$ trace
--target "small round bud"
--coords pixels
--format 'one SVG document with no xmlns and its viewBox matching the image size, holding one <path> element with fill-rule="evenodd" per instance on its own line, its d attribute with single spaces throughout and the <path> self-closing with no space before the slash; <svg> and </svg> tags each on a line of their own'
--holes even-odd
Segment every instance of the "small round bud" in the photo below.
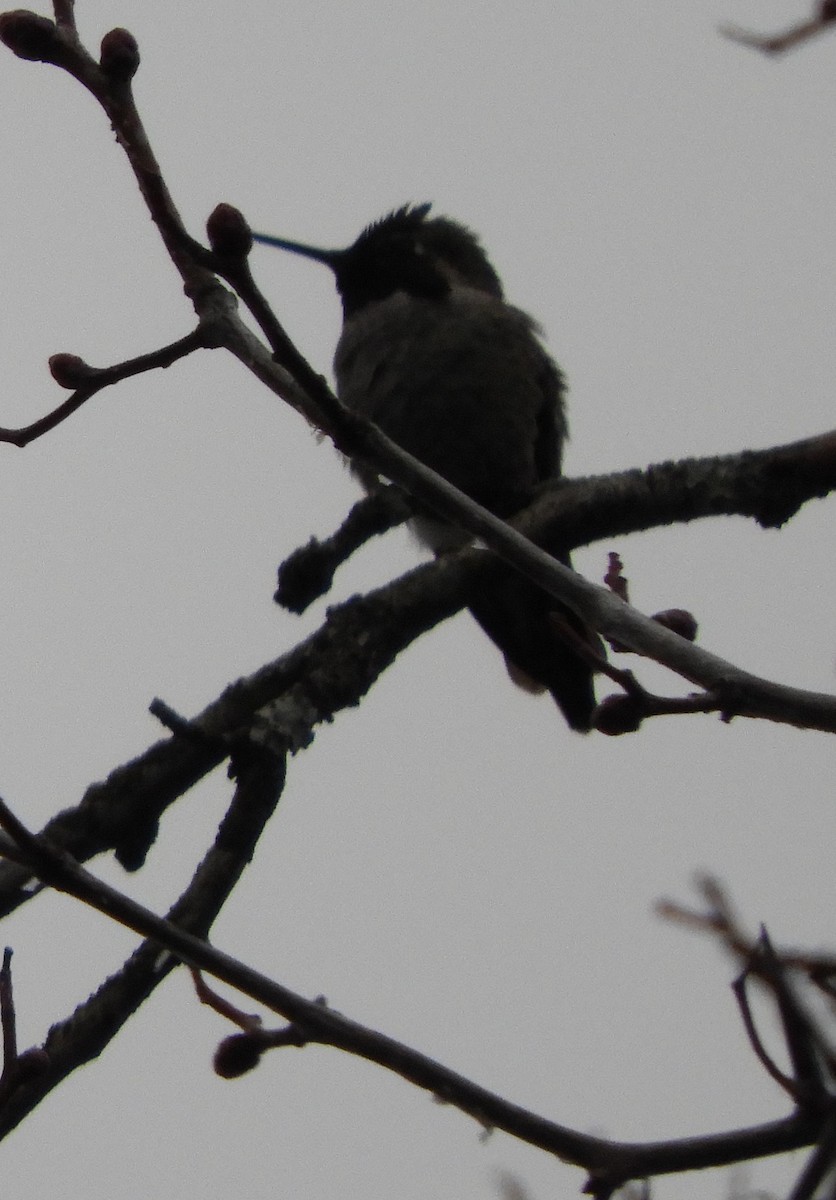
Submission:
<svg viewBox="0 0 836 1200">
<path fill-rule="evenodd" d="M 680 609 L 668 609 L 653 615 L 651 619 L 674 632 L 688 641 L 693 642 L 697 639 L 698 623 L 692 614 L 686 610 Z"/>
<path fill-rule="evenodd" d="M 90 382 L 91 368 L 79 356 L 67 353 L 58 353 L 51 356 L 48 361 L 49 370 L 53 378 L 58 385 L 69 390 L 75 390 L 84 386 Z"/>
<path fill-rule="evenodd" d="M 604 698 L 594 711 L 592 719 L 593 727 L 600 732 L 609 736 L 617 736 L 637 731 L 643 721 L 643 715 L 640 704 L 634 697 L 624 694 L 614 694 Z"/>
<path fill-rule="evenodd" d="M 140 64 L 140 56 L 137 41 L 127 29 L 117 27 L 108 32 L 102 40 L 100 50 L 100 67 L 105 74 L 114 81 L 127 83 L 136 73 Z"/>
<path fill-rule="evenodd" d="M 57 62 L 59 58 L 63 58 L 64 44 L 57 26 L 46 18 L 27 10 L 15 10 L 0 15 L 0 39 L 17 57 L 31 61 Z"/>
<path fill-rule="evenodd" d="M 819 6 L 818 17 L 824 23 L 830 22 L 836 20 L 836 0 L 822 0 Z"/>
<path fill-rule="evenodd" d="M 207 235 L 211 248 L 216 254 L 226 257 L 247 257 L 252 247 L 252 235 L 249 226 L 242 213 L 231 204 L 221 203 L 216 206 L 207 221 Z"/>
<path fill-rule="evenodd" d="M 604 578 L 605 585 L 623 600 L 629 603 L 629 593 L 628 589 L 629 581 L 623 574 L 623 562 L 617 552 L 608 552 L 608 568 Z"/>
<path fill-rule="evenodd" d="M 224 1079 L 237 1078 L 255 1068 L 259 1063 L 264 1047 L 263 1040 L 249 1033 L 242 1033 L 229 1036 L 220 1043 L 215 1053 L 213 1063 L 215 1072 Z"/>
</svg>

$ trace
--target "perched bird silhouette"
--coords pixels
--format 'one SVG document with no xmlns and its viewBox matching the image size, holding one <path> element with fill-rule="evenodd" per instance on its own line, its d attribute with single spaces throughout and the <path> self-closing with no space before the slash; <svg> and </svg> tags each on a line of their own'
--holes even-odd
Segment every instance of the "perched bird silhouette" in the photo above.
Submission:
<svg viewBox="0 0 836 1200">
<path fill-rule="evenodd" d="M 324 263 L 333 270 L 345 317 L 333 364 L 339 397 L 347 406 L 371 419 L 394 441 L 495 514 L 506 519 L 530 503 L 539 485 L 559 475 L 566 430 L 563 377 L 539 340 L 537 325 L 528 315 L 505 302 L 501 282 L 475 234 L 447 217 L 429 218 L 430 204 L 400 208 L 367 227 L 350 247 L 332 251 L 257 233 L 254 239 Z M 586 631 L 577 618 L 546 593 L 510 569 L 469 604 L 472 614 L 505 656 L 511 678 L 531 691 L 550 691 L 572 729 L 588 731 L 595 702 L 591 668 L 560 635 L 553 613 L 585 637 Z M 470 536 L 429 516 L 412 522 L 420 539 L 437 553 L 466 543 Z M 367 489 L 377 482 L 361 469 L 357 471 Z"/>
</svg>

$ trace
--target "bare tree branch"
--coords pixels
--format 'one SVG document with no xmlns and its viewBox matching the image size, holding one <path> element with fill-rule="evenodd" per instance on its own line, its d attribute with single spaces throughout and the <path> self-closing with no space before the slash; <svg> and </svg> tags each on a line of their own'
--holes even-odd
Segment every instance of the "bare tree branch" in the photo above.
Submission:
<svg viewBox="0 0 836 1200">
<path fill-rule="evenodd" d="M 101 64 L 96 64 L 68 29 L 21 10 L 0 17 L 0 37 L 21 57 L 51 62 L 71 72 L 98 99 L 111 121 L 131 164 L 148 207 L 214 345 L 224 345 L 256 375 L 323 429 L 343 452 L 367 462 L 441 516 L 468 531 L 574 611 L 592 628 L 637 652 L 657 660 L 706 690 L 724 713 L 766 717 L 830 731 L 836 728 L 836 700 L 775 686 L 733 668 L 623 604 L 604 589 L 597 588 L 532 545 L 519 532 L 481 508 L 389 440 L 383 433 L 344 408 L 294 348 L 253 282 L 246 259 L 250 234 L 242 216 L 226 204 L 214 212 L 209 227 L 213 249 L 207 252 L 188 236 L 164 183 L 132 99 L 129 80 L 139 64 L 138 50 L 128 31 L 112 30 L 103 41 Z M 749 490 L 736 500 L 736 512 L 743 505 L 764 524 L 781 524 L 810 496 L 824 494 L 836 481 L 836 434 L 783 448 L 781 454 L 748 455 L 743 467 Z M 239 287 L 272 343 L 269 351 L 237 317 L 232 296 L 216 281 L 219 272 Z M 678 520 L 692 519 L 693 464 L 679 464 L 674 500 L 679 503 Z M 712 512 L 728 511 L 728 502 L 714 495 Z M 727 460 L 715 460 L 714 471 L 730 467 Z M 561 548 L 582 543 L 584 536 L 576 537 Z M 655 472 L 657 485 L 663 481 L 664 468 Z M 625 505 L 618 506 L 623 528 Z"/>
<path fill-rule="evenodd" d="M 831 0 L 820 0 L 813 15 L 808 19 L 800 22 L 777 34 L 769 35 L 761 35 L 732 24 L 727 24 L 720 27 L 720 32 L 729 39 L 771 55 L 783 53 L 824 32 L 836 19 L 836 4 Z"/>
<path fill-rule="evenodd" d="M 403 648 L 423 632 L 465 606 L 471 588 L 484 586 L 497 564 L 482 552 L 471 548 L 419 568 L 385 587 L 332 608 L 320 630 L 283 656 L 229 688 L 191 723 L 206 736 L 189 745 L 181 738 L 153 747 L 133 763 L 117 769 L 105 783 L 92 785 L 78 808 L 58 814 L 44 832 L 82 861 L 111 848 L 128 867 L 138 867 L 154 838 L 159 814 L 225 757 L 224 738 L 250 727 L 259 711 L 262 730 L 275 728 L 300 746 L 309 741 L 317 724 L 358 701 Z M 609 636 L 633 645 L 701 685 L 708 695 L 679 703 L 688 711 L 715 710 L 828 731 L 836 730 L 836 699 L 791 688 L 752 675 L 694 645 L 633 610 L 606 589 L 599 589 L 569 572 L 572 583 L 592 596 L 589 613 Z M 615 530 L 646 522 L 656 497 L 662 496 L 660 520 L 687 519 L 717 511 L 715 482 L 723 493 L 734 473 L 730 460 L 711 459 L 632 472 L 563 489 L 545 503 L 546 527 L 574 539 L 590 514 L 598 510 L 590 498 L 600 489 L 602 512 Z M 734 458 L 746 482 L 739 507 L 751 509 L 775 477 L 775 462 L 797 461 L 800 480 L 811 477 L 814 495 L 819 487 L 811 447 L 834 442 L 831 436 Z M 8 911 L 31 896 L 28 873 L 21 868 L 0 867 L 0 912 Z M 687 495 L 676 489 L 676 479 L 684 474 L 691 482 Z M 547 572 L 560 565 L 535 550 Z M 607 612 L 599 611 L 599 595 L 604 597 Z M 305 681 L 317 678 L 315 691 Z M 598 531 L 607 527 L 596 517 Z M 523 541 L 525 556 L 533 549 Z"/>
<path fill-rule="evenodd" d="M 286 1018 L 297 1031 L 292 1041 L 286 1035 L 276 1043 L 298 1045 L 300 1032 L 306 1041 L 334 1046 L 382 1066 L 477 1119 L 483 1126 L 497 1128 L 587 1170 L 590 1176 L 585 1191 L 606 1196 L 628 1180 L 719 1165 L 750 1158 L 768 1156 L 813 1143 L 820 1135 L 825 1117 L 817 1110 L 800 1110 L 790 1117 L 751 1128 L 655 1143 L 623 1143 L 592 1136 L 548 1120 L 499 1097 L 401 1043 L 357 1023 L 317 1001 L 309 1001 L 218 950 L 178 924 L 163 919 L 85 871 L 67 855 L 53 850 L 45 841 L 26 832 L 4 802 L 0 801 L 0 823 L 11 838 L 2 844 L 2 853 L 25 857 L 50 885 L 74 897 L 166 948 L 182 962 L 209 973 Z M 0 1134 L 25 1116 L 16 1106 L 25 1102 L 26 1112 L 36 1101 L 28 1096 L 34 1085 L 30 1082 L 10 1099 L 5 1118 L 0 1113 Z M 44 1046 L 52 1062 L 54 1033 Z M 167 973 L 172 962 L 157 969 Z"/>
<path fill-rule="evenodd" d="M 53 1026 L 37 1056 L 38 1072 L 19 1073 L 0 1107 L 0 1137 L 5 1136 L 67 1075 L 99 1055 L 134 1012 L 173 969 L 178 960 L 160 951 L 168 943 L 155 938 L 139 947 L 120 971 L 110 976 L 90 998 L 75 1009 L 69 1018 Z M 214 842 L 184 892 L 157 928 L 187 930 L 194 941 L 205 937 L 252 857 L 255 846 L 280 797 L 285 780 L 285 758 L 270 750 L 245 743 L 235 751 L 236 790 Z M 1 802 L 2 823 L 18 845 L 7 847 L 13 854 L 22 850 L 29 867 L 50 876 L 54 870 L 61 874 L 73 860 L 62 851 L 54 850 L 44 839 L 32 836 Z M 86 878 L 101 900 L 105 894 L 91 875 Z M 153 938 L 153 930 L 131 926 Z"/>
<path fill-rule="evenodd" d="M 768 947 L 748 948 L 749 972 L 771 989 L 781 1016 L 795 1075 L 788 1083 L 797 1107 L 792 1116 L 754 1128 L 660 1143 L 624 1144 L 590 1136 L 521 1109 L 411 1049 L 295 994 L 209 946 L 204 936 L 248 860 L 283 787 L 286 754 L 309 744 L 319 723 L 357 701 L 408 642 L 459 608 L 500 568 L 494 556 L 472 548 L 332 610 L 321 629 L 274 663 L 234 685 L 191 722 L 157 701 L 153 709 L 174 735 L 87 792 L 80 806 L 56 816 L 45 837 L 32 835 L 2 806 L 6 853 L 17 862 L 0 870 L 6 912 L 33 894 L 42 881 L 90 904 L 149 939 L 75 1014 L 52 1029 L 34 1071 L 16 1068 L 0 1082 L 0 1134 L 12 1129 L 64 1076 L 98 1053 L 179 960 L 204 969 L 279 1013 L 291 1024 L 278 1032 L 244 1030 L 257 1050 L 319 1041 L 376 1062 L 477 1118 L 588 1170 L 587 1192 L 606 1197 L 626 1180 L 732 1162 L 819 1143 L 797 1188 L 797 1200 L 807 1200 L 833 1163 L 833 1099 L 826 1090 L 821 1062 L 832 1068 L 834 1059 L 785 979 L 786 963 Z M 250 274 L 250 234 L 244 217 L 229 205 L 218 205 L 207 223 L 209 250 L 188 235 L 163 179 L 130 92 L 140 55 L 131 33 L 118 28 L 105 35 L 97 63 L 77 37 L 72 0 L 54 0 L 55 22 L 21 10 L 0 16 L 0 36 L 20 58 L 53 63 L 77 78 L 99 102 L 114 129 L 200 321 L 194 333 L 153 353 L 100 371 L 67 354 L 52 358 L 55 379 L 75 392 L 65 403 L 24 429 L 0 431 L 0 439 L 22 446 L 52 429 L 104 386 L 141 371 L 165 366 L 200 347 L 221 346 L 332 439 L 337 449 L 402 487 L 416 502 L 465 530 L 617 643 L 664 664 L 702 689 L 698 696 L 673 700 L 650 696 L 629 672 L 605 668 L 626 694 L 614 698 L 637 728 L 643 719 L 666 712 L 720 711 L 836 732 L 836 698 L 789 688 L 742 671 L 633 609 L 624 599 L 564 569 L 550 554 L 620 533 L 731 512 L 753 517 L 765 527 L 778 527 L 808 501 L 836 487 L 836 433 L 756 453 L 649 467 L 646 471 L 556 485 L 512 527 L 484 511 L 343 406 L 294 346 Z M 188 787 L 231 754 L 237 773 L 236 795 L 216 841 L 166 922 L 95 879 L 74 862 L 113 847 L 125 866 L 139 866 L 154 839 L 159 815 Z M 371 528 L 356 523 L 337 536 L 303 584 L 290 589 L 300 607 L 325 588 L 342 554 Z M 836 17 L 836 7 L 827 2 L 813 21 L 775 39 L 737 38 L 771 52 L 796 44 Z M 710 927 L 739 952 L 748 944 L 730 910 L 715 904 Z M 8 960 L 0 980 L 7 1061 L 23 1063 L 6 1028 L 13 1016 Z M 266 342 L 261 341 L 238 316 L 236 295 L 246 304 Z M 749 1013 L 750 1036 L 757 1053 L 760 1044 Z"/>
<path fill-rule="evenodd" d="M 836 1113 L 829 1118 L 824 1128 L 819 1141 L 809 1158 L 793 1189 L 789 1195 L 788 1200 L 812 1200 L 827 1175 L 831 1173 L 836 1162 Z"/>
<path fill-rule="evenodd" d="M 283 561 L 278 568 L 278 585 L 274 598 L 279 605 L 300 615 L 315 601 L 330 590 L 336 570 L 359 548 L 369 540 L 403 523 L 414 512 L 414 507 L 400 490 L 390 485 L 358 501 L 351 509 L 338 529 L 325 539 L 312 538 Z"/>
<path fill-rule="evenodd" d="M 818 986 L 816 971 L 829 964 L 820 956 L 797 951 L 776 950 L 763 929 L 757 940 L 752 939 L 742 927 L 725 891 L 715 879 L 706 878 L 697 882 L 708 907 L 704 912 L 695 912 L 676 903 L 664 900 L 658 907 L 663 916 L 717 937 L 735 958 L 744 960 L 744 972 L 733 985 L 750 1043 L 759 1060 L 773 1079 L 794 1098 L 800 1112 L 821 1114 L 822 1122 L 815 1138 L 816 1146 L 790 1195 L 790 1200 L 811 1200 L 824 1179 L 836 1166 L 836 1096 L 831 1087 L 836 1070 L 836 1057 L 820 1021 L 816 1020 L 805 1007 L 788 977 L 790 971 L 802 972 L 813 986 Z M 778 1010 L 793 1069 L 793 1077 L 789 1078 L 776 1066 L 761 1043 L 749 1006 L 745 988 L 748 977 L 755 977 L 772 996 Z"/>
<path fill-rule="evenodd" d="M 7 442 L 22 448 L 53 429 L 77 411 L 86 401 L 105 388 L 132 376 L 159 368 L 166 368 L 185 356 L 211 344 L 206 326 L 199 326 L 196 330 L 171 344 L 157 350 L 105 368 L 94 368 L 77 356 L 68 354 L 54 354 L 50 360 L 50 370 L 58 385 L 75 390 L 73 395 L 46 415 L 26 426 L 15 429 L 0 427 L 0 442 Z"/>
</svg>

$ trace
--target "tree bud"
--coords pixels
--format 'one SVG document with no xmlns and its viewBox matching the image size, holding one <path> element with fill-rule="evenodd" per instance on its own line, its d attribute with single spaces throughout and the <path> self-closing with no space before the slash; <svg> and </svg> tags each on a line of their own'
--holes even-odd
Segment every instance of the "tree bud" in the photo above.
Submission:
<svg viewBox="0 0 836 1200">
<path fill-rule="evenodd" d="M 102 40 L 100 51 L 100 68 L 111 80 L 127 83 L 136 73 L 140 64 L 140 56 L 137 41 L 127 29 L 117 27 L 108 32 Z"/>
<path fill-rule="evenodd" d="M 698 628 L 698 623 L 692 614 L 686 610 L 680 609 L 668 609 L 653 615 L 651 619 L 676 633 L 687 641 L 694 642 L 697 636 Z"/>
<path fill-rule="evenodd" d="M 84 386 L 89 383 L 92 370 L 80 356 L 67 353 L 58 353 L 51 356 L 48 361 L 49 370 L 53 378 L 58 385 L 69 390 L 75 390 Z"/>
<path fill-rule="evenodd" d="M 264 1048 L 263 1041 L 247 1032 L 228 1036 L 219 1045 L 215 1053 L 213 1063 L 216 1074 L 226 1079 L 237 1078 L 253 1069 L 258 1065 Z"/>
<path fill-rule="evenodd" d="M 46 18 L 27 10 L 16 10 L 0 15 L 0 40 L 18 57 L 30 61 L 57 62 L 64 57 L 63 52 L 65 48 L 61 35 L 56 25 Z"/>
<path fill-rule="evenodd" d="M 221 203 L 216 206 L 207 221 L 207 235 L 212 250 L 217 254 L 224 257 L 247 257 L 252 247 L 252 236 L 249 226 L 241 212 L 231 204 Z"/>
<path fill-rule="evenodd" d="M 604 698 L 593 713 L 592 722 L 595 729 L 609 736 L 616 736 L 637 731 L 644 719 L 640 703 L 635 697 L 625 694 L 614 694 Z"/>
</svg>

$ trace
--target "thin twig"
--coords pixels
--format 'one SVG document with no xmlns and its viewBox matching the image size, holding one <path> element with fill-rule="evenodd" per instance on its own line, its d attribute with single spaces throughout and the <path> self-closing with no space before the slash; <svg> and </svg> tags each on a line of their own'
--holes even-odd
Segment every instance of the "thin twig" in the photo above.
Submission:
<svg viewBox="0 0 836 1200">
<path fill-rule="evenodd" d="M 292 341 L 253 278 L 246 255 L 241 254 L 224 259 L 215 254 L 204 260 L 223 278 L 230 283 L 252 314 L 262 331 L 272 351 L 274 360 L 285 368 L 308 394 L 323 410 L 323 421 L 327 426 L 330 422 L 325 415 L 333 413 L 336 401 L 323 376 L 314 370 Z"/>
<path fill-rule="evenodd" d="M 836 12 L 832 3 L 825 2 L 819 5 L 819 12 L 810 19 L 800 22 L 777 34 L 769 35 L 761 35 L 732 24 L 725 24 L 720 27 L 721 34 L 729 39 L 771 55 L 783 53 L 824 32 L 836 19 Z"/>
<path fill-rule="evenodd" d="M 754 968 L 775 997 L 792 1066 L 797 1100 L 800 1104 L 821 1106 L 828 1101 L 828 1092 L 821 1059 L 830 1057 L 829 1051 L 819 1030 L 805 1011 L 789 980 L 786 964 L 777 955 L 765 928 L 761 928 L 758 946 L 759 953 L 754 962 Z"/>
<path fill-rule="evenodd" d="M 190 972 L 198 1000 L 226 1019 L 246 1031 L 262 1030 L 262 1021 L 259 1015 L 245 1013 L 239 1008 L 223 997 L 206 983 L 200 970 L 190 966 Z"/>
<path fill-rule="evenodd" d="M 708 912 L 693 912 L 669 901 L 661 902 L 656 908 L 665 917 L 720 937 L 728 950 L 744 963 L 743 971 L 732 985 L 753 1051 L 769 1074 L 801 1107 L 821 1112 L 832 1104 L 825 1067 L 832 1075 L 836 1066 L 836 1056 L 819 1025 L 807 1013 L 788 976 L 789 970 L 801 970 L 809 975 L 815 962 L 809 956 L 776 951 L 763 927 L 757 940 L 751 939 L 742 928 L 725 892 L 715 880 L 706 877 L 698 884 L 708 904 Z M 792 1079 L 780 1070 L 765 1050 L 755 1026 L 748 999 L 747 980 L 754 975 L 768 988 L 776 1003 L 793 1070 Z"/>
<path fill-rule="evenodd" d="M 0 1019 L 2 1023 L 3 1065 L 2 1076 L 6 1075 L 18 1058 L 16 1027 L 16 1019 L 13 998 L 11 966 L 12 948 L 6 947 L 4 951 L 2 966 L 0 970 Z"/>
<path fill-rule="evenodd" d="M 19 1054 L 17 1042 L 17 1022 L 13 994 L 11 966 L 12 950 L 7 947 L 4 952 L 0 977 L 0 1018 L 2 1022 L 3 1062 L 0 1078 L 0 1111 L 17 1089 L 30 1080 L 44 1075 L 50 1065 L 49 1057 L 41 1047 L 33 1047 Z"/>
<path fill-rule="evenodd" d="M 154 698 L 149 705 L 148 710 L 156 719 L 176 737 L 201 748 L 208 748 L 221 753 L 225 757 L 230 751 L 232 744 L 231 738 L 224 738 L 211 734 L 194 722 L 185 718 L 160 698 Z"/>
<path fill-rule="evenodd" d="M 756 1127 L 660 1143 L 629 1143 L 613 1142 L 559 1125 L 509 1102 L 399 1042 L 355 1022 L 315 1001 L 308 1001 L 155 914 L 83 870 L 66 855 L 59 855 L 44 845 L 36 857 L 50 884 L 162 945 L 183 962 L 206 971 L 286 1018 L 307 1040 L 330 1045 L 375 1062 L 474 1117 L 482 1124 L 500 1129 L 592 1172 L 587 1191 L 609 1191 L 630 1179 L 720 1165 L 749 1158 L 780 1153 L 813 1143 L 820 1135 L 822 1119 L 818 1115 L 801 1113 Z M 0 823 L 13 837 L 22 827 L 0 800 Z M 26 846 L 35 835 L 26 833 Z M 287 1039 L 287 1030 L 278 1035 Z"/>
<path fill-rule="evenodd" d="M 74 0 L 53 0 L 53 7 L 56 23 L 59 27 L 64 27 L 75 32 L 76 26 L 74 11 Z"/>
<path fill-rule="evenodd" d="M 180 359 L 207 345 L 205 333 L 200 326 L 188 335 L 157 350 L 105 368 L 93 368 L 77 358 L 72 361 L 72 369 L 78 374 L 81 384 L 68 399 L 49 413 L 28 425 L 20 428 L 0 428 L 0 442 L 10 443 L 22 448 L 53 429 L 69 417 L 91 398 L 103 389 L 132 376 L 159 368 L 165 369 Z M 65 361 L 72 356 L 55 356 Z M 64 362 L 59 362 L 58 367 L 59 372 Z"/>
<path fill-rule="evenodd" d="M 799 1091 L 795 1081 L 779 1069 L 764 1047 L 754 1021 L 749 1003 L 746 985 L 752 969 L 748 967 L 731 985 L 737 1001 L 743 1023 L 751 1047 L 759 1061 L 771 1078 L 797 1103 L 799 1102 Z"/>
</svg>

